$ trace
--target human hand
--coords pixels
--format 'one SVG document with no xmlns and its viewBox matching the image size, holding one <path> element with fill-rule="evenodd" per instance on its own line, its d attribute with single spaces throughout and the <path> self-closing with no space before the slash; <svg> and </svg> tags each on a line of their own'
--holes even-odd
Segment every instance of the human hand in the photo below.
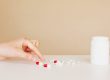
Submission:
<svg viewBox="0 0 110 80">
<path fill-rule="evenodd" d="M 40 57 L 38 58 L 42 61 L 44 61 L 44 58 L 38 49 L 39 42 L 36 40 L 31 40 L 24 38 L 20 39 L 17 40 L 13 41 L 12 41 L 5 43 L 1 43 L 0 46 L 0 59 L 2 60 L 15 57 L 20 57 L 28 59 L 32 61 L 36 61 L 37 58 L 35 57 Z"/>
</svg>

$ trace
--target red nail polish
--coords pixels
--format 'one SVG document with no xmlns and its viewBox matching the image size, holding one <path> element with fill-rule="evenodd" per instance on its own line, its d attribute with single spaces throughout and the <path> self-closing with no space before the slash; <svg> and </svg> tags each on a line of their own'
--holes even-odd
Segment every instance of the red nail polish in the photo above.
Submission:
<svg viewBox="0 0 110 80">
<path fill-rule="evenodd" d="M 46 67 L 49 65 L 45 64 L 42 66 Z"/>
<path fill-rule="evenodd" d="M 26 47 L 25 47 L 24 51 L 27 52 L 31 52 L 31 48 L 30 50 L 28 46 Z"/>
<path fill-rule="evenodd" d="M 57 60 L 54 60 L 54 63 L 57 63 Z"/>
<path fill-rule="evenodd" d="M 39 65 L 39 62 L 37 60 L 36 65 Z"/>
</svg>

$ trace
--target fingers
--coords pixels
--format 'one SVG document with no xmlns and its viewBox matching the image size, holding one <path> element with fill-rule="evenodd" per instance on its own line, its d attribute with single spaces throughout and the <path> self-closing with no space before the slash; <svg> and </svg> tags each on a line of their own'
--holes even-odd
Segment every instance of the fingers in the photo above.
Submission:
<svg viewBox="0 0 110 80">
<path fill-rule="evenodd" d="M 36 59 L 35 55 L 29 54 L 24 53 L 26 54 L 25 57 L 29 60 L 35 62 L 37 61 L 37 57 Z"/>
<path fill-rule="evenodd" d="M 30 40 L 30 41 L 34 46 L 38 47 L 39 45 L 39 41 L 37 40 Z"/>
<path fill-rule="evenodd" d="M 31 52 L 32 51 L 28 46 L 26 42 L 25 42 L 21 45 L 24 45 L 22 47 L 25 52 Z M 38 40 L 30 40 L 30 41 L 36 48 L 40 45 L 39 44 Z"/>
<path fill-rule="evenodd" d="M 23 50 L 26 52 L 31 52 L 32 50 L 28 47 L 27 43 L 24 42 L 22 45 Z M 30 41 L 36 48 L 40 45 L 39 44 L 38 40 L 30 40 Z"/>
<path fill-rule="evenodd" d="M 31 61 L 35 61 L 33 62 L 37 61 L 37 57 L 36 56 L 23 51 L 18 49 L 17 52 L 19 53 L 20 57 L 30 60 Z"/>
<path fill-rule="evenodd" d="M 26 52 L 31 53 L 33 51 L 28 47 L 27 43 L 24 42 L 22 45 L 23 50 Z"/>
<path fill-rule="evenodd" d="M 41 61 L 44 61 L 44 59 L 37 47 L 34 46 L 31 42 L 32 41 L 26 40 L 22 43 L 26 45 L 27 45 L 28 48 L 34 53 L 38 56 Z M 35 42 L 34 44 L 36 44 Z"/>
</svg>

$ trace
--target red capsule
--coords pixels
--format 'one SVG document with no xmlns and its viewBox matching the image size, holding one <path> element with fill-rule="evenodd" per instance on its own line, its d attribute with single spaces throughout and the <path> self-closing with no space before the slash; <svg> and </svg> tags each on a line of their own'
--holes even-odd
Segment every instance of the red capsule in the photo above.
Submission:
<svg viewBox="0 0 110 80">
<path fill-rule="evenodd" d="M 46 64 L 42 65 L 45 67 L 48 67 L 48 65 Z"/>
<path fill-rule="evenodd" d="M 54 60 L 54 63 L 57 63 L 57 60 Z"/>
<path fill-rule="evenodd" d="M 39 62 L 37 60 L 36 65 L 39 65 Z"/>
</svg>

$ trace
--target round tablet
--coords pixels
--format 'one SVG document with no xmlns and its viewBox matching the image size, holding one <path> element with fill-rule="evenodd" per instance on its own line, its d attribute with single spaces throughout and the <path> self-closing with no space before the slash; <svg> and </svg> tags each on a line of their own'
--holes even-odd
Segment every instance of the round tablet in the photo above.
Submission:
<svg viewBox="0 0 110 80">
<path fill-rule="evenodd" d="M 39 65 L 39 62 L 37 60 L 36 65 Z"/>
<path fill-rule="evenodd" d="M 54 60 L 54 63 L 57 63 L 57 60 Z"/>
<path fill-rule="evenodd" d="M 42 65 L 45 67 L 48 67 L 48 65 L 46 64 Z"/>
</svg>

